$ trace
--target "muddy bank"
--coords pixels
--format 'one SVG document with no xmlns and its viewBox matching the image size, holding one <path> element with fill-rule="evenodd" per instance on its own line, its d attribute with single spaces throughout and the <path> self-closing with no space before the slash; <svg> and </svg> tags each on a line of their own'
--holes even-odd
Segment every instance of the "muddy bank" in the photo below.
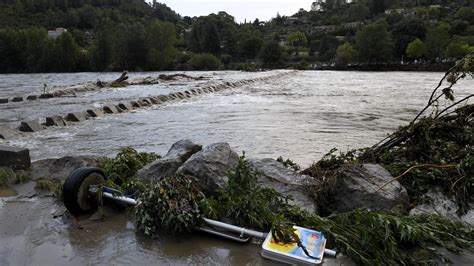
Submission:
<svg viewBox="0 0 474 266">
<path fill-rule="evenodd" d="M 172 236 L 163 236 L 157 239 L 152 239 L 137 232 L 133 223 L 124 212 L 109 207 L 105 207 L 105 219 L 94 221 L 91 215 L 80 216 L 76 219 L 66 214 L 62 203 L 51 197 L 43 196 L 36 196 L 32 198 L 21 196 L 0 198 L 0 216 L 2 220 L 0 224 L 0 265 L 84 265 L 88 264 L 151 265 L 279 265 L 274 262 L 262 259 L 260 255 L 260 245 L 255 243 L 241 244 L 200 233 Z M 324 265 L 348 265 L 344 258 L 340 258 L 336 261 L 326 260 Z M 30 190 L 22 192 L 28 194 L 34 192 Z"/>
</svg>

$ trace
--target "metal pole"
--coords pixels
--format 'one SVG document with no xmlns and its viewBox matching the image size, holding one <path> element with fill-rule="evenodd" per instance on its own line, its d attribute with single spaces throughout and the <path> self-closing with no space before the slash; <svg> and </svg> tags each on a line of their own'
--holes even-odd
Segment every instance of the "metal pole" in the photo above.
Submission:
<svg viewBox="0 0 474 266">
<path fill-rule="evenodd" d="M 128 197 L 122 196 L 115 196 L 112 194 L 108 192 L 103 192 L 103 197 L 107 198 L 120 202 L 135 206 L 138 205 L 138 201 L 137 201 L 134 199 Z"/>
<path fill-rule="evenodd" d="M 241 234 L 241 236 L 245 236 L 246 235 L 257 238 L 264 239 L 266 238 L 268 234 L 266 233 L 261 232 L 248 229 L 217 221 L 205 218 L 204 217 L 204 222 L 208 225 L 218 227 L 232 232 Z"/>
<path fill-rule="evenodd" d="M 210 219 L 204 218 L 205 223 L 210 226 L 216 227 L 240 234 L 241 237 L 249 236 L 261 239 L 266 239 L 268 233 L 261 232 L 229 224 L 214 220 Z M 135 206 L 140 203 L 135 199 L 123 196 L 115 196 L 111 193 L 107 192 L 103 192 L 103 197 L 111 199 L 120 202 Z M 324 252 L 325 255 L 331 257 L 336 257 L 336 251 L 328 249 L 325 249 Z M 205 229 L 197 228 L 200 230 L 208 232 Z M 222 237 L 225 237 L 230 238 L 226 235 Z"/>
</svg>

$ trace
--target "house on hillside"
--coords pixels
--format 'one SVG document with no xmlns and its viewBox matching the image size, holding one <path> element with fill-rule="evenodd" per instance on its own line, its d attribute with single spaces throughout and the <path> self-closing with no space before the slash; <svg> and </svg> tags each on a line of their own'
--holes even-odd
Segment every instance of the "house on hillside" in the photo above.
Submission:
<svg viewBox="0 0 474 266">
<path fill-rule="evenodd" d="M 297 17 L 294 16 L 286 18 L 285 23 L 284 21 L 285 26 L 297 25 L 301 25 L 306 23 L 306 17 Z"/>
<path fill-rule="evenodd" d="M 323 4 L 327 1 L 325 0 L 318 0 L 314 2 L 313 2 L 311 6 L 311 11 L 323 11 Z"/>
<path fill-rule="evenodd" d="M 400 9 L 387 9 L 385 10 L 385 14 L 388 15 L 398 14 L 403 16 L 404 17 L 414 17 L 416 14 L 416 10 L 414 9 L 402 8 L 398 8 Z"/>
<path fill-rule="evenodd" d="M 361 27 L 364 26 L 364 22 L 351 22 L 349 23 L 345 23 L 344 26 L 345 29 L 356 29 Z"/>
<path fill-rule="evenodd" d="M 326 4 L 326 0 L 317 0 L 313 2 L 311 6 L 311 11 L 324 11 L 325 6 L 324 5 Z M 355 0 L 335 0 L 333 3 L 338 5 L 349 4 L 355 2 Z"/>
<path fill-rule="evenodd" d="M 61 35 L 67 32 L 67 29 L 63 28 L 57 28 L 54 30 L 49 30 L 48 32 L 48 36 L 54 39 L 58 38 Z"/>
</svg>

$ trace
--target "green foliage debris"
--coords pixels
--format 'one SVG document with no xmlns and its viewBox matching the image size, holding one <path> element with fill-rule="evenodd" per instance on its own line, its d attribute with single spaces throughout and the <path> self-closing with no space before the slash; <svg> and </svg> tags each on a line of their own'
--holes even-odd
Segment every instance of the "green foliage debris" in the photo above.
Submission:
<svg viewBox="0 0 474 266">
<path fill-rule="evenodd" d="M 163 178 L 158 181 L 150 183 L 140 195 L 139 198 L 141 202 L 134 210 L 135 222 L 138 229 L 146 234 L 154 237 L 158 236 L 160 232 L 165 232 L 169 234 L 189 231 L 199 224 L 203 218 L 201 210 L 207 208 L 207 202 L 205 196 L 199 189 L 194 179 L 188 176 L 178 175 L 174 177 Z"/>
<path fill-rule="evenodd" d="M 54 195 L 58 197 L 59 198 L 61 197 L 62 189 L 64 182 L 59 180 L 54 179 L 50 180 L 44 179 L 39 179 L 36 184 L 35 189 L 50 192 L 54 192 Z"/>
<path fill-rule="evenodd" d="M 214 210 L 217 210 L 219 219 L 224 217 L 234 221 L 240 225 L 253 227 L 259 229 L 265 229 L 270 227 L 274 219 L 274 213 L 277 213 L 283 207 L 288 206 L 287 202 L 290 198 L 286 198 L 273 189 L 263 188 L 257 185 L 257 179 L 260 174 L 251 167 L 244 156 L 241 156 L 238 164 L 233 172 L 228 174 L 229 179 L 227 189 L 221 192 L 221 194 L 217 199 Z"/>
<path fill-rule="evenodd" d="M 23 174 L 15 174 L 15 182 L 16 184 L 20 184 L 27 183 L 30 179 L 27 175 Z"/>
<path fill-rule="evenodd" d="M 134 149 L 130 147 L 122 149 L 115 158 L 107 159 L 104 164 L 104 170 L 107 177 L 110 181 L 120 185 L 121 184 L 136 177 L 137 172 L 147 164 L 161 157 L 155 153 L 151 153 L 139 152 Z"/>
<path fill-rule="evenodd" d="M 0 189 L 1 187 L 5 187 L 8 185 L 9 179 L 12 179 L 16 177 L 16 176 L 12 169 L 3 167 L 0 167 Z"/>
</svg>

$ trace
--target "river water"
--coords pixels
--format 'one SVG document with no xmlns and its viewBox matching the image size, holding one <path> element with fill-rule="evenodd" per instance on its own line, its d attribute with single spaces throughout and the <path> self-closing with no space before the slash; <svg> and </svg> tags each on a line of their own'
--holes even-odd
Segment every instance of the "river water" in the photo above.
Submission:
<svg viewBox="0 0 474 266">
<path fill-rule="evenodd" d="M 175 141 L 189 139 L 204 145 L 216 142 L 227 142 L 238 152 L 244 151 L 251 157 L 287 157 L 305 167 L 317 160 L 334 147 L 344 151 L 349 149 L 366 147 L 374 144 L 401 125 L 405 125 L 421 109 L 441 77 L 440 73 L 383 72 L 378 73 L 370 72 L 300 71 L 265 82 L 259 82 L 215 93 L 202 95 L 185 100 L 137 110 L 133 112 L 106 116 L 63 128 L 53 128 L 8 141 L 7 144 L 28 147 L 34 160 L 78 154 L 113 155 L 122 147 L 131 146 L 141 151 L 151 151 L 164 154 Z M 272 71 L 255 73 L 229 72 L 192 72 L 188 75 L 209 77 L 204 81 L 171 82 L 156 85 L 138 86 L 78 94 L 72 97 L 0 105 L 0 124 L 16 127 L 21 121 L 95 108 L 108 103 L 173 92 L 231 81 L 268 76 L 287 71 Z M 111 80 L 118 77 L 120 73 L 77 73 L 64 74 L 0 75 L 0 97 L 41 93 L 43 84 L 61 86 L 98 80 Z M 456 88 L 457 97 L 467 94 L 474 84 L 474 79 L 461 81 Z M 155 76 L 161 73 L 132 73 L 130 77 Z"/>
<path fill-rule="evenodd" d="M 189 139 L 204 145 L 216 142 L 227 142 L 238 152 L 244 151 L 251 157 L 277 157 L 281 155 L 305 166 L 317 160 L 333 147 L 343 150 L 366 147 L 376 143 L 399 126 L 407 123 L 420 110 L 441 77 L 441 73 L 374 72 L 292 71 L 273 71 L 256 73 L 228 72 L 195 72 L 188 75 L 208 77 L 208 80 L 164 83 L 158 85 L 138 86 L 78 94 L 74 97 L 69 97 L 19 103 L 0 104 L 0 125 L 16 127 L 21 121 L 94 108 L 111 103 L 153 95 L 163 94 L 232 81 L 261 77 L 290 72 L 285 76 L 209 94 L 204 94 L 188 99 L 140 109 L 133 112 L 106 116 L 61 128 L 52 128 L 2 142 L 9 145 L 15 145 L 30 148 L 33 160 L 71 155 L 89 154 L 113 156 L 121 147 L 132 146 L 141 151 L 151 151 L 164 154 L 173 143 L 182 139 Z M 96 222 L 84 217 L 77 220 L 53 215 L 63 206 L 50 198 L 41 197 L 30 199 L 0 198 L 0 265 L 94 265 L 98 264 L 153 265 L 275 265 L 259 257 L 260 248 L 255 244 L 239 244 L 205 235 L 165 236 L 158 239 L 150 239 L 137 233 L 126 215 L 109 210 L 106 220 Z M 78 73 L 71 74 L 0 75 L 0 98 L 41 93 L 44 82 L 50 87 L 72 85 L 97 80 L 113 80 L 121 73 Z M 473 88 L 474 80 L 461 81 L 455 89 L 459 98 Z M 132 73 L 131 77 L 155 75 L 162 73 Z"/>
</svg>

